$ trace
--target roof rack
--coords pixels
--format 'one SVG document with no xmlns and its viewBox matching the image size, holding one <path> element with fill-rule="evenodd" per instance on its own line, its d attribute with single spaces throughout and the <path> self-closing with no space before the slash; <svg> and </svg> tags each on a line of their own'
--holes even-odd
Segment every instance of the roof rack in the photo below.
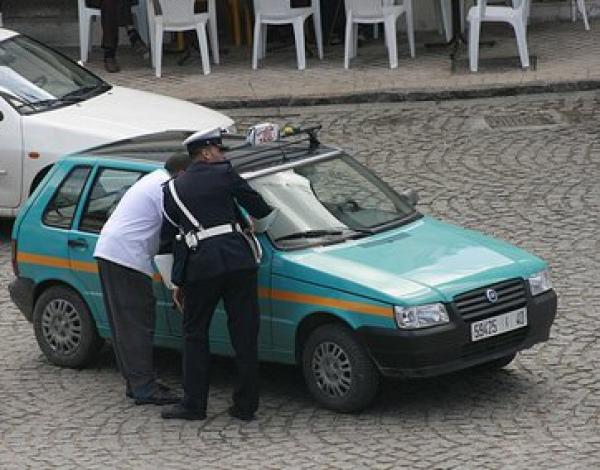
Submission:
<svg viewBox="0 0 600 470">
<path fill-rule="evenodd" d="M 318 133 L 322 126 L 318 125 L 303 128 L 286 125 L 281 128 L 280 139 L 256 146 L 252 146 L 246 143 L 246 136 L 239 134 L 223 135 L 224 139 L 229 146 L 227 157 L 235 168 L 244 173 L 268 172 L 269 167 L 275 168 L 281 166 L 291 167 L 301 163 L 305 160 L 313 161 L 327 155 L 331 156 L 333 151 L 338 149 L 322 145 L 318 138 Z M 79 155 L 87 155 L 105 157 L 117 157 L 158 162 L 164 162 L 172 155 L 186 152 L 185 147 L 180 143 L 192 132 L 184 131 L 164 131 L 125 139 L 100 145 L 77 153 Z"/>
<path fill-rule="evenodd" d="M 279 159 L 282 163 L 293 159 L 293 153 L 298 154 L 300 150 L 304 157 L 307 149 L 309 155 L 314 154 L 321 145 L 317 135 L 323 126 L 320 125 L 303 128 L 297 128 L 287 125 L 281 129 L 280 136 L 284 138 L 305 135 L 304 137 L 298 139 L 290 140 L 279 139 L 259 146 L 253 146 L 248 143 L 233 147 L 228 148 L 228 159 L 239 169 L 261 162 L 268 163 L 274 163 Z M 308 142 L 308 149 L 294 147 L 304 142 Z M 237 156 L 234 152 L 240 152 Z M 249 150 L 244 152 L 245 148 Z"/>
</svg>

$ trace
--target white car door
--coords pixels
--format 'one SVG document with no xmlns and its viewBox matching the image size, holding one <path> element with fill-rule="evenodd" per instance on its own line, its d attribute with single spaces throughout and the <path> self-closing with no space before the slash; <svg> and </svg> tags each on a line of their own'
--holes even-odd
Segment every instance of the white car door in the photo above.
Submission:
<svg viewBox="0 0 600 470">
<path fill-rule="evenodd" d="M 0 209 L 16 208 L 19 204 L 21 199 L 23 158 L 22 149 L 22 117 L 0 94 Z"/>
</svg>

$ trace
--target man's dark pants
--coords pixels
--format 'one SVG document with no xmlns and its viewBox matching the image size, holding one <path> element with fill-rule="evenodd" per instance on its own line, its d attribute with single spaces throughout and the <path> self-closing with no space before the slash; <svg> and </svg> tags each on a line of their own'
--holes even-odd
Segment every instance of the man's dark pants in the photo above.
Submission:
<svg viewBox="0 0 600 470">
<path fill-rule="evenodd" d="M 131 0 L 100 0 L 101 20 L 103 34 L 102 39 L 102 48 L 110 55 L 114 55 L 118 44 L 119 36 L 119 27 L 133 25 L 133 19 L 131 9 L 132 4 Z"/>
<path fill-rule="evenodd" d="M 100 278 L 103 294 L 106 313 L 113 339 L 113 346 L 118 367 L 126 381 L 128 389 L 132 392 L 135 397 L 144 397 L 153 393 L 156 385 L 153 363 L 153 343 L 155 323 L 155 300 L 152 287 L 152 279 L 145 274 L 104 259 L 97 258 Z"/>
<path fill-rule="evenodd" d="M 228 318 L 228 327 L 231 340 L 236 355 L 237 377 L 233 395 L 234 406 L 243 414 L 252 415 L 258 408 L 258 374 L 257 341 L 259 326 L 259 313 L 257 293 L 257 269 L 235 271 L 187 284 L 183 287 L 184 299 L 184 315 L 183 326 L 184 342 L 183 359 L 184 407 L 201 412 L 206 412 L 209 384 L 209 328 L 214 311 L 220 299 L 224 300 L 224 305 Z"/>
</svg>

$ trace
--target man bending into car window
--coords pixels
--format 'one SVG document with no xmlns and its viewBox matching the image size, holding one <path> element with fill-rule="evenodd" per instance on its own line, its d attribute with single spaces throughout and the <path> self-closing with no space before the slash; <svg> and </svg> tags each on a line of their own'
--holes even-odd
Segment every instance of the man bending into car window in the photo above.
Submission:
<svg viewBox="0 0 600 470">
<path fill-rule="evenodd" d="M 186 169 L 190 162 L 186 155 L 177 155 L 168 159 L 164 169 L 157 170 L 141 178 L 126 192 L 102 229 L 93 255 L 97 260 L 107 316 L 112 335 L 112 339 L 117 365 L 126 383 L 126 395 L 135 400 L 136 405 L 149 404 L 162 405 L 178 402 L 178 397 L 171 389 L 156 380 L 153 364 L 153 344 L 156 301 L 153 294 L 152 281 L 154 270 L 152 261 L 159 248 L 162 219 L 163 194 L 162 185 Z"/>
</svg>

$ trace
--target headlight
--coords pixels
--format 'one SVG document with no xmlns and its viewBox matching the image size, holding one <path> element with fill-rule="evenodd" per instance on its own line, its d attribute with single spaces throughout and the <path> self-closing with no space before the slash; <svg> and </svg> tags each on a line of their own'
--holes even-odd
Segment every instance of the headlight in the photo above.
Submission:
<svg viewBox="0 0 600 470">
<path fill-rule="evenodd" d="M 548 270 L 543 270 L 529 277 L 528 280 L 532 296 L 535 296 L 545 292 L 551 289 L 552 285 L 550 275 Z"/>
<path fill-rule="evenodd" d="M 399 328 L 404 329 L 415 329 L 422 328 L 449 323 L 449 319 L 448 314 L 443 304 L 438 303 L 424 305 L 411 307 L 405 307 L 395 306 L 394 311 L 396 322 Z"/>
</svg>

